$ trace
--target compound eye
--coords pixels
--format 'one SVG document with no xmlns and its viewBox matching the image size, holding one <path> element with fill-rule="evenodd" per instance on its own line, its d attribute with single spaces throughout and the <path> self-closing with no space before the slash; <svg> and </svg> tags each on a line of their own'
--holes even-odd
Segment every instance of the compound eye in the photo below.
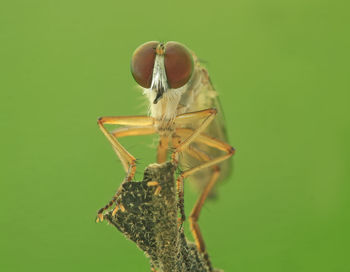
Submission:
<svg viewBox="0 0 350 272">
<path fill-rule="evenodd" d="M 171 88 L 179 88 L 186 84 L 189 80 L 192 74 L 193 70 L 193 59 L 191 54 L 187 48 L 181 44 L 176 42 L 168 42 L 165 46 L 165 51 L 164 62 L 168 83 Z"/>
<path fill-rule="evenodd" d="M 132 75 L 137 83 L 141 86 L 145 88 L 151 88 L 153 69 L 155 60 L 156 52 L 156 48 L 159 43 L 160 42 L 152 41 L 143 44 L 137 48 L 133 54 L 131 62 L 131 71 Z"/>
</svg>

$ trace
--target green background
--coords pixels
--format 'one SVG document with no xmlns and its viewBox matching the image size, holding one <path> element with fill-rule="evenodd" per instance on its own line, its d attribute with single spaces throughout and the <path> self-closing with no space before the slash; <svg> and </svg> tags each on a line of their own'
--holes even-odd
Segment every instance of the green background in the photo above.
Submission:
<svg viewBox="0 0 350 272">
<path fill-rule="evenodd" d="M 207 203 L 199 220 L 214 266 L 230 271 L 350 272 L 349 165 L 350 139 L 349 86 L 349 1 L 298 0 L 282 1 L 263 0 L 205 1 L 69 1 L 1 1 L 0 8 L 0 112 L 1 139 L 0 204 L 0 263 L 1 271 L 149 271 L 148 261 L 136 246 L 107 224 L 94 224 L 96 211 L 108 201 L 124 176 L 122 168 L 109 144 L 96 125 L 97 118 L 104 115 L 133 115 L 146 113 L 146 105 L 129 72 L 130 58 L 133 50 L 142 43 L 151 40 L 174 40 L 186 44 L 204 61 L 219 93 L 225 113 L 230 142 L 237 150 L 234 160 L 234 175 L 219 187 L 219 201 Z M 147 164 L 154 161 L 154 143 L 152 136 L 122 140 L 129 150 L 140 160 L 138 178 Z M 187 214 L 196 196 L 195 192 L 186 189 Z"/>
</svg>

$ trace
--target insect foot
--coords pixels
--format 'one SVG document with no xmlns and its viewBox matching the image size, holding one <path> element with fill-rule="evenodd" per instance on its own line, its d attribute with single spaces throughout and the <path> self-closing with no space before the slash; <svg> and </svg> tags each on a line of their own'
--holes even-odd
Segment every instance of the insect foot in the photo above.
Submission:
<svg viewBox="0 0 350 272">
<path fill-rule="evenodd" d="M 102 222 L 103 221 L 103 217 L 104 217 L 102 213 L 98 213 L 96 220 L 96 223 Z"/>
<path fill-rule="evenodd" d="M 157 181 L 149 181 L 148 183 L 147 181 L 147 186 L 152 187 L 152 186 L 156 186 L 156 188 L 154 194 L 155 195 L 159 195 L 161 190 L 161 187 Z"/>
</svg>

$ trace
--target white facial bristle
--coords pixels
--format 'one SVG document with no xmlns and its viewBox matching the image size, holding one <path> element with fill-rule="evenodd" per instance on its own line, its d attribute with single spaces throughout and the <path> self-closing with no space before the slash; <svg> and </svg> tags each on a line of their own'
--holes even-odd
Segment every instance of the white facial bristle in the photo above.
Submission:
<svg viewBox="0 0 350 272">
<path fill-rule="evenodd" d="M 165 92 L 168 88 L 167 79 L 164 64 L 164 55 L 156 55 L 155 62 L 153 70 L 153 73 L 151 87 L 152 90 L 159 89 L 163 89 Z"/>
</svg>

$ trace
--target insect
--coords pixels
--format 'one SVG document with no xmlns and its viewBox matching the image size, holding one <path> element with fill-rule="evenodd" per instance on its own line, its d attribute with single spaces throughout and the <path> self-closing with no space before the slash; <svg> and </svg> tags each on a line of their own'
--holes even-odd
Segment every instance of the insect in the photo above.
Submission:
<svg viewBox="0 0 350 272">
<path fill-rule="evenodd" d="M 131 181 L 135 175 L 136 167 L 136 159 L 119 143 L 118 138 L 129 136 L 159 134 L 159 143 L 157 149 L 157 163 L 166 162 L 169 152 L 172 163 L 181 167 L 192 166 L 180 174 L 177 179 L 177 185 L 180 213 L 181 213 L 180 224 L 185 220 L 183 197 L 183 180 L 189 176 L 195 184 L 199 184 L 202 191 L 189 217 L 191 230 L 199 251 L 206 253 L 205 246 L 198 223 L 199 215 L 204 203 L 217 181 L 228 176 L 230 167 L 229 159 L 234 153 L 234 149 L 227 142 L 223 118 L 217 94 L 211 83 L 207 70 L 201 65 L 194 53 L 178 42 L 170 42 L 164 43 L 153 41 L 142 44 L 136 49 L 131 59 L 131 73 L 135 80 L 143 88 L 143 93 L 149 101 L 150 116 L 126 116 L 102 117 L 98 119 L 98 125 L 120 159 L 126 172 L 125 182 Z M 103 212 L 115 204 L 114 214 L 118 209 L 124 209 L 117 201 L 117 194 L 109 203 L 98 211 L 97 221 L 103 221 Z M 107 124 L 120 125 L 124 126 L 110 132 L 105 128 Z M 159 194 L 162 190 L 156 181 L 151 181 L 148 186 L 157 186 L 154 194 Z"/>
</svg>

